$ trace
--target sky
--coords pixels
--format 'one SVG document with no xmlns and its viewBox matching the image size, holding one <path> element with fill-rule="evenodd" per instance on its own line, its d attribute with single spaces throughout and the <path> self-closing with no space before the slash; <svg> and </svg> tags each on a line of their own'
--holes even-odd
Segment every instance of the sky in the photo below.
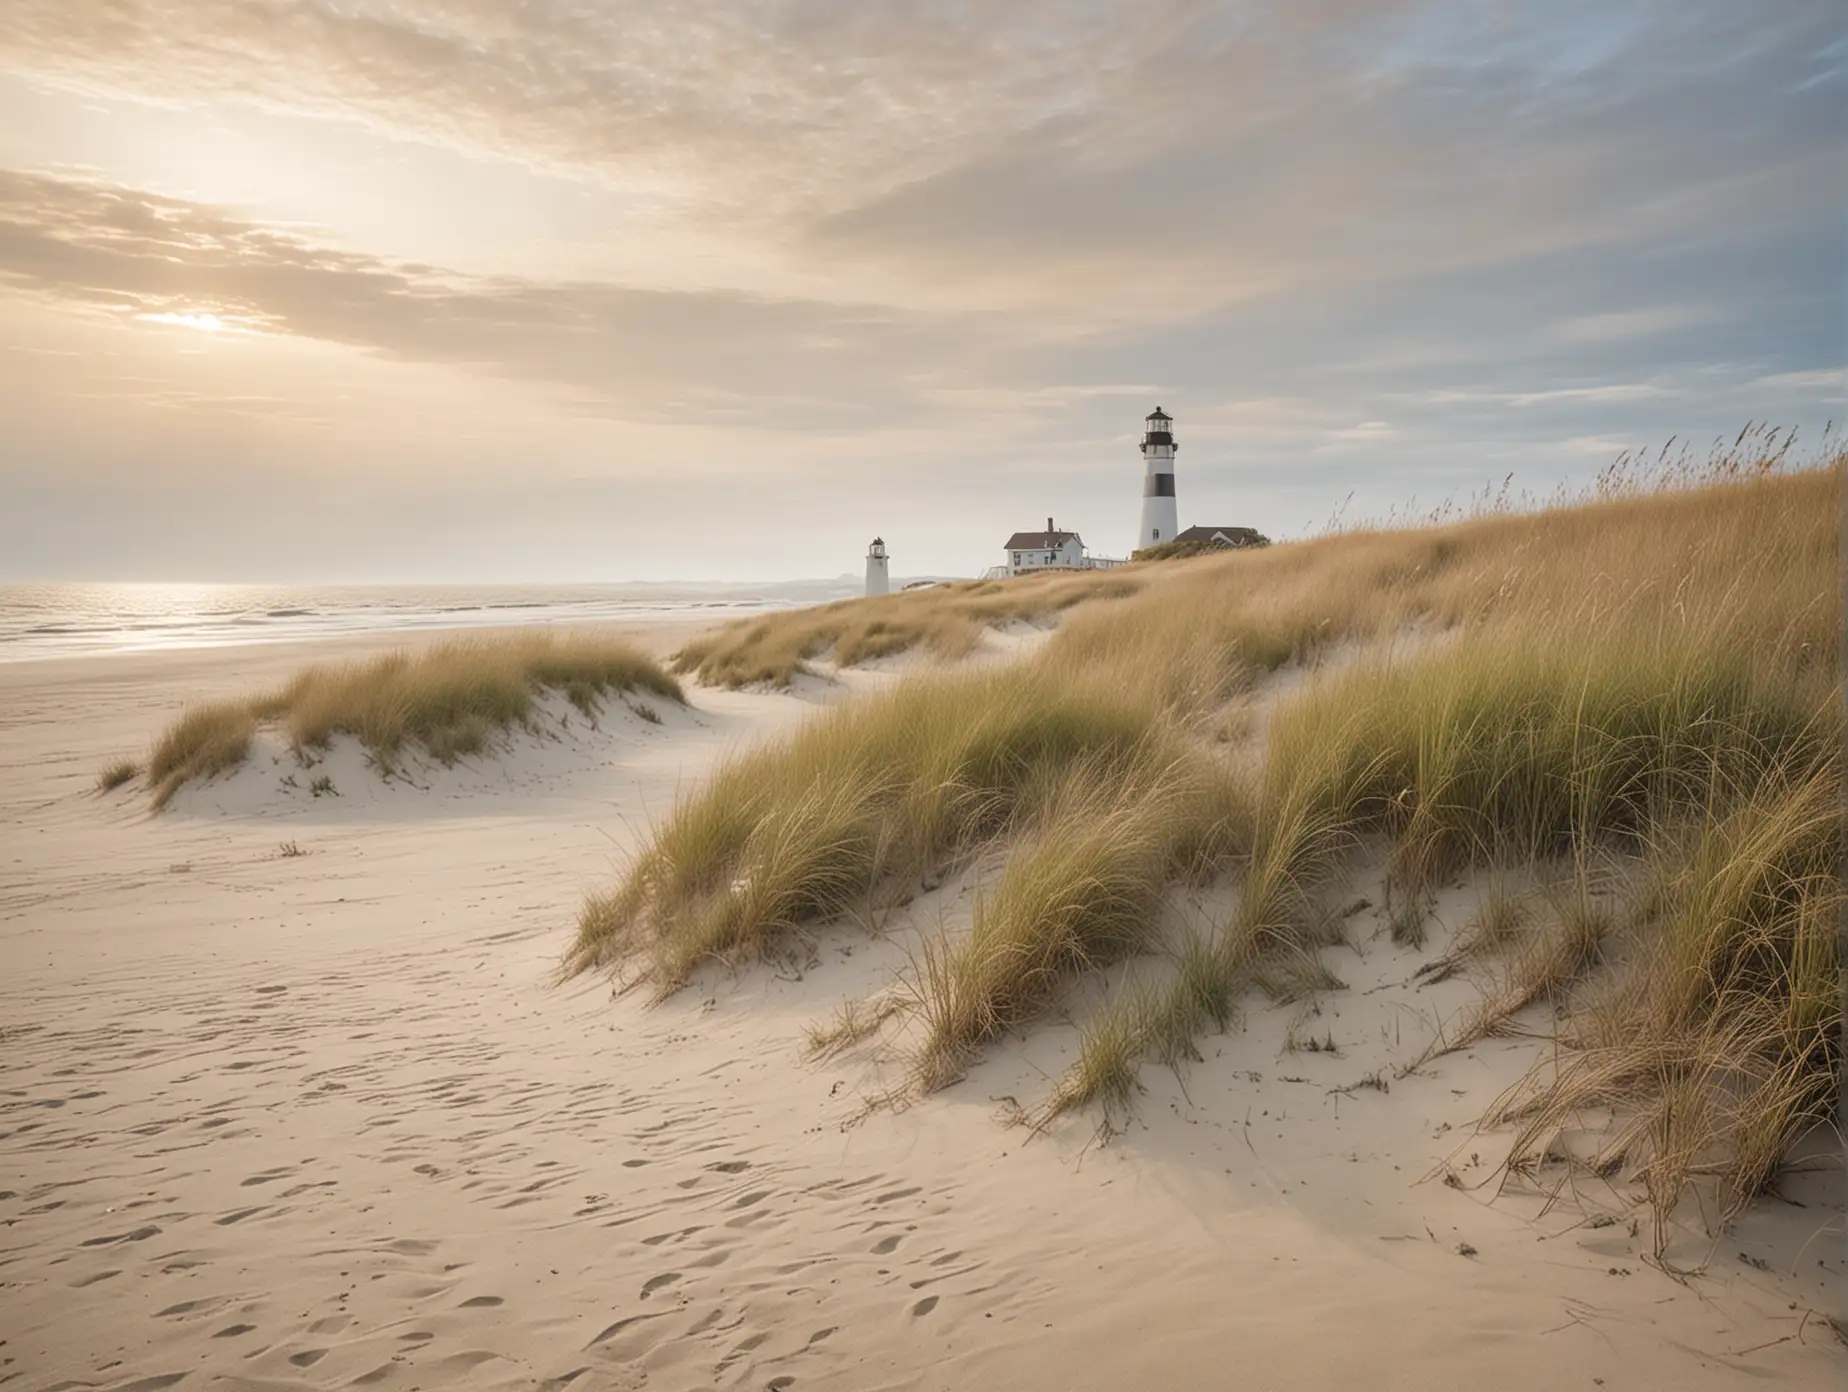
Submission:
<svg viewBox="0 0 1848 1392">
<path fill-rule="evenodd" d="M 1250 525 L 1280 539 L 1496 488 L 1582 487 L 1621 450 L 1714 439 L 1765 419 L 1817 442 L 1848 387 L 1848 22 L 1836 0 L 1569 0 L 1397 3 L 1393 0 L 943 0 L 6 0 L 0 7 L 0 580 L 289 581 L 559 581 L 794 578 L 855 572 L 875 533 L 890 544 L 894 574 L 973 574 L 999 560 L 1006 535 L 1053 518 L 1103 556 L 1127 552 L 1140 508 L 1142 418 L 1158 404 L 1174 415 L 1181 524 Z"/>
</svg>

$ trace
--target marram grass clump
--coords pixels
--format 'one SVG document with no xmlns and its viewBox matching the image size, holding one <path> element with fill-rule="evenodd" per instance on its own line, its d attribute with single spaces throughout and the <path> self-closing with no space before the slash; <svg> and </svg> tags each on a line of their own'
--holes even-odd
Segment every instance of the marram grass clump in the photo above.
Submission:
<svg viewBox="0 0 1848 1392">
<path fill-rule="evenodd" d="M 926 936 L 915 966 L 913 989 L 925 1033 L 914 1064 L 918 1086 L 929 1092 L 956 1079 L 983 1045 L 1035 1018 L 1079 974 L 1158 946 L 1167 886 L 1176 879 L 1213 873 L 1242 851 L 1250 835 L 1233 777 L 1225 770 L 1162 761 L 1173 752 L 1152 740 L 1138 757 L 1112 769 L 1081 760 L 1060 774 L 1010 854 L 993 891 L 978 899 L 970 932 L 958 937 Z"/>
<path fill-rule="evenodd" d="M 524 634 L 447 642 L 414 654 L 400 650 L 363 662 L 309 667 L 280 689 L 265 695 L 192 707 L 160 737 L 147 763 L 153 807 L 162 808 L 187 781 L 209 777 L 242 763 L 260 726 L 279 728 L 299 757 L 327 747 L 341 733 L 358 739 L 381 772 L 394 772 L 406 748 L 415 746 L 444 764 L 485 751 L 497 735 L 531 718 L 536 697 L 546 691 L 562 692 L 589 717 L 607 697 L 642 692 L 679 703 L 685 699 L 679 683 L 655 661 L 622 640 L 578 635 Z"/>
<path fill-rule="evenodd" d="M 140 763 L 130 759 L 118 759 L 108 764 L 99 773 L 96 784 L 98 792 L 110 792 L 132 781 L 141 773 Z"/>
</svg>

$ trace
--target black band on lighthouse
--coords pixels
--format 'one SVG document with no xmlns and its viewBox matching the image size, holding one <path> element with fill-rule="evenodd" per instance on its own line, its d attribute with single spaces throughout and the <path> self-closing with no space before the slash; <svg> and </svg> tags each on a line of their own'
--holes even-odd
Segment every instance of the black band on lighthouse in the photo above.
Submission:
<svg viewBox="0 0 1848 1392">
<path fill-rule="evenodd" d="M 1157 473 L 1145 475 L 1144 497 L 1175 497 L 1175 479 L 1173 473 Z"/>
</svg>

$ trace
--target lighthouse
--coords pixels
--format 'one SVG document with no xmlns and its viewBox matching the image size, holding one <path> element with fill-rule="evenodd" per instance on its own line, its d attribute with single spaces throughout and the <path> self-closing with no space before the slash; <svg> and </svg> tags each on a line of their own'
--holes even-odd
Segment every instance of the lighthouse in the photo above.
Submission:
<svg viewBox="0 0 1848 1392">
<path fill-rule="evenodd" d="M 868 597 L 883 596 L 889 594 L 889 559 L 885 544 L 881 538 L 875 538 L 870 544 L 866 561 L 866 583 L 865 592 Z"/>
<path fill-rule="evenodd" d="M 1154 412 L 1145 418 L 1145 434 L 1140 448 L 1145 460 L 1145 470 L 1140 527 L 1135 549 L 1151 547 L 1173 540 L 1178 531 L 1174 468 L 1175 443 L 1172 428 L 1172 419 L 1158 405 Z"/>
</svg>

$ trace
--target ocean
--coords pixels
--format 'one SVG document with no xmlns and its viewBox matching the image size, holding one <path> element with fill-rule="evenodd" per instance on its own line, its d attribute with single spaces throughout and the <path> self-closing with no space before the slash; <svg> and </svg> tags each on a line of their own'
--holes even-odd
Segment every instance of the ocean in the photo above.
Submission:
<svg viewBox="0 0 1848 1392">
<path fill-rule="evenodd" d="M 426 585 L 0 584 L 0 662 L 281 642 L 340 635 L 511 625 L 546 625 L 685 617 L 718 620 L 848 597 L 861 593 L 862 582 L 855 577 L 760 584 L 641 583 L 568 585 Z"/>
</svg>

